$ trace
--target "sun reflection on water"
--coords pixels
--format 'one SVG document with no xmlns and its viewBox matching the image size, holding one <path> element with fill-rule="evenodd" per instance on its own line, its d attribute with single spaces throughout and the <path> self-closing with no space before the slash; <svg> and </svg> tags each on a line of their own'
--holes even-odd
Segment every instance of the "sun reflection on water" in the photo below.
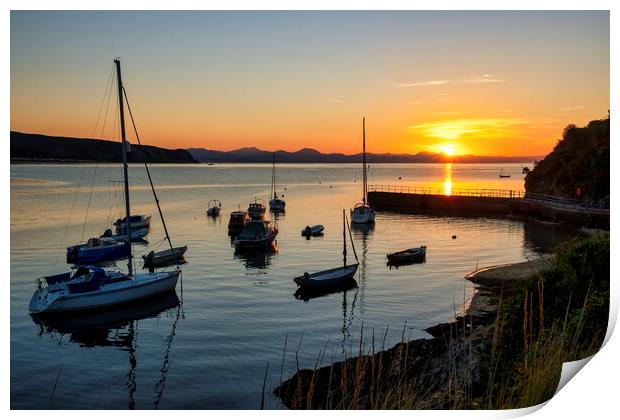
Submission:
<svg viewBox="0 0 620 420">
<path fill-rule="evenodd" d="M 452 163 L 446 163 L 444 169 L 444 195 L 448 196 L 452 195 Z"/>
</svg>

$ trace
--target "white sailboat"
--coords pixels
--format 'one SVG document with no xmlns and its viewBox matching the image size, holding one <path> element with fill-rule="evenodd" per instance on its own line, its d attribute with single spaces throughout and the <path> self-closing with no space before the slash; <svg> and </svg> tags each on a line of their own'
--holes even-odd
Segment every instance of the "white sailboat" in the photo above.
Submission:
<svg viewBox="0 0 620 420">
<path fill-rule="evenodd" d="M 365 118 L 363 118 L 363 193 L 362 203 L 357 203 L 353 209 L 351 209 L 351 223 L 366 224 L 373 223 L 375 219 L 376 213 L 375 209 L 367 203 L 367 164 L 366 160 L 365 137 Z"/>
<path fill-rule="evenodd" d="M 273 154 L 272 178 L 271 189 L 271 195 L 272 199 L 269 202 L 270 211 L 275 212 L 284 212 L 286 203 L 282 198 L 278 197 L 276 192 L 275 175 L 275 151 Z"/>
<path fill-rule="evenodd" d="M 37 282 L 37 288 L 33 294 L 29 306 L 29 311 L 34 314 L 59 313 L 97 309 L 140 300 L 174 290 L 176 286 L 181 270 L 177 268 L 169 271 L 140 273 L 135 273 L 133 267 L 133 259 L 130 245 L 128 261 L 128 273 L 108 271 L 96 266 L 86 266 L 80 267 L 74 271 L 40 278 Z M 131 240 L 132 230 L 130 224 L 132 220 L 130 208 L 128 181 L 127 151 L 128 145 L 125 134 L 124 103 L 125 97 L 121 74 L 120 59 L 115 59 L 118 88 L 120 124 L 121 131 L 125 204 L 126 215 L 124 220 L 129 244 Z M 172 246 L 156 195 L 155 198 L 170 247 Z M 147 173 L 151 179 L 147 166 Z"/>
</svg>

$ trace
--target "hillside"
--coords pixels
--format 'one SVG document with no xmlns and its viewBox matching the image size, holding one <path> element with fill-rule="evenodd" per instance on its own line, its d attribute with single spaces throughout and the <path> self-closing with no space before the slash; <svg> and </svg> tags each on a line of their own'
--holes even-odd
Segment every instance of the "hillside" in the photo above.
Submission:
<svg viewBox="0 0 620 420">
<path fill-rule="evenodd" d="M 11 162 L 104 162 L 115 163 L 122 162 L 121 149 L 119 142 L 103 140 L 60 137 L 55 137 L 37 134 L 30 134 L 10 131 L 10 152 Z M 181 149 L 172 150 L 146 145 L 141 148 L 147 163 L 198 163 L 187 150 Z M 143 159 L 137 145 L 132 145 L 132 151 L 127 155 L 129 163 L 142 163 Z"/>
<path fill-rule="evenodd" d="M 557 144 L 551 153 L 542 160 L 536 163 L 533 170 L 528 173 L 525 179 L 525 187 L 527 192 L 543 193 L 566 198 L 592 200 L 609 200 L 610 190 L 610 121 L 608 117 L 604 119 L 591 121 L 586 127 L 567 126 L 564 130 L 563 137 Z"/>
<path fill-rule="evenodd" d="M 416 154 L 381 154 L 367 153 L 368 162 L 373 163 L 442 163 L 446 162 L 461 163 L 508 163 L 513 162 L 518 163 L 534 161 L 535 157 L 476 156 L 472 155 L 454 156 L 448 157 L 439 153 L 420 152 Z M 188 149 L 194 158 L 202 162 L 241 163 L 271 163 L 273 152 L 258 149 L 254 147 L 249 147 L 226 152 L 199 148 L 192 148 Z M 276 160 L 281 163 L 359 163 L 363 160 L 361 154 L 346 155 L 341 153 L 324 154 L 314 149 L 305 148 L 295 152 L 289 152 L 281 150 L 276 151 Z"/>
</svg>

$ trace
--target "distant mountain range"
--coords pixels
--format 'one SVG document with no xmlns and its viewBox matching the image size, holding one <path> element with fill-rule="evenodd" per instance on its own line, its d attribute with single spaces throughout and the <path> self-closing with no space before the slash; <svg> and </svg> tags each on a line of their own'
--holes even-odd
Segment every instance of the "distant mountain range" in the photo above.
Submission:
<svg viewBox="0 0 620 420">
<path fill-rule="evenodd" d="M 96 162 L 117 163 L 122 162 L 121 147 L 119 142 L 93 139 L 58 137 L 36 134 L 30 134 L 10 131 L 10 154 L 11 162 L 38 162 L 42 163 L 65 162 Z M 187 150 L 181 149 L 172 150 L 151 146 L 142 146 L 141 149 L 145 159 L 149 163 L 198 163 Z M 128 162 L 133 163 L 142 163 L 143 159 L 137 145 L 133 144 L 131 148 L 135 151 L 128 153 Z"/>
<path fill-rule="evenodd" d="M 49 136 L 10 131 L 10 154 L 11 162 L 108 162 L 113 163 L 122 162 L 119 142 L 105 140 Z M 141 148 L 148 163 L 195 163 L 199 162 L 218 163 L 271 163 L 273 152 L 261 150 L 255 147 L 248 147 L 225 152 L 200 148 L 179 149 L 175 150 L 146 145 Z M 479 156 L 471 155 L 449 156 L 440 153 L 421 152 L 414 154 L 385 154 L 367 153 L 368 163 L 520 163 L 533 162 L 541 157 L 525 156 Z M 275 151 L 277 163 L 360 163 L 362 159 L 361 153 L 350 155 L 339 153 L 326 154 L 310 148 L 306 148 L 293 152 L 279 150 Z M 128 153 L 128 160 L 132 163 L 142 163 L 141 153 Z M 135 149 L 139 146 L 134 144 L 131 148 Z"/>
<path fill-rule="evenodd" d="M 440 153 L 421 152 L 414 154 L 383 154 L 367 153 L 368 162 L 373 163 L 444 163 L 448 162 L 457 163 L 514 163 L 533 162 L 541 157 L 523 156 L 479 156 L 471 155 L 449 156 Z M 255 147 L 248 147 L 226 152 L 199 148 L 191 148 L 187 149 L 195 159 L 201 162 L 220 163 L 272 163 L 272 152 L 261 150 Z M 325 154 L 310 148 L 305 148 L 295 152 L 289 152 L 282 150 L 276 151 L 276 160 L 280 163 L 359 163 L 362 159 L 361 153 L 350 155 L 338 153 Z"/>
</svg>

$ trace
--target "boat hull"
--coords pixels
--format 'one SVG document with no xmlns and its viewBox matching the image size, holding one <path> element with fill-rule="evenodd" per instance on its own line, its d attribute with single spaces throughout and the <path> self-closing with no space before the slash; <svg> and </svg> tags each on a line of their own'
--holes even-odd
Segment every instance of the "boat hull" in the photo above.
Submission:
<svg viewBox="0 0 620 420">
<path fill-rule="evenodd" d="M 352 223 L 361 224 L 366 224 L 375 222 L 376 212 L 374 209 L 368 207 L 365 211 L 360 211 L 356 209 L 352 210 L 350 215 Z"/>
<path fill-rule="evenodd" d="M 425 261 L 426 257 L 426 247 L 424 246 L 419 248 L 415 248 L 390 254 L 387 253 L 388 265 L 392 265 L 396 266 L 417 263 L 421 263 Z"/>
<path fill-rule="evenodd" d="M 269 201 L 269 205 L 270 211 L 275 212 L 281 212 L 285 211 L 285 207 L 286 205 L 285 201 L 284 201 L 280 199 L 273 199 Z"/>
<path fill-rule="evenodd" d="M 117 245 L 93 248 L 79 247 L 76 251 L 75 247 L 67 247 L 67 262 L 80 265 L 91 264 L 108 261 L 114 261 L 120 259 L 127 258 L 130 251 L 128 243 L 120 243 Z"/>
<path fill-rule="evenodd" d="M 271 246 L 277 235 L 272 235 L 266 238 L 256 239 L 236 239 L 234 243 L 236 249 L 257 249 L 266 248 Z"/>
<path fill-rule="evenodd" d="M 34 292 L 29 305 L 29 311 L 34 314 L 53 313 L 59 313 L 90 310 L 114 306 L 140 300 L 174 290 L 181 270 L 176 270 L 168 272 L 136 274 L 133 280 L 127 280 L 103 285 L 97 290 L 92 292 L 72 294 L 67 288 L 60 288 L 54 291 L 50 291 L 46 288 L 39 289 Z"/>
<path fill-rule="evenodd" d="M 313 288 L 330 287 L 339 284 L 352 278 L 357 273 L 358 264 L 352 264 L 346 266 L 310 274 L 305 273 L 303 276 L 296 277 L 292 280 L 299 286 L 302 286 L 308 288 Z"/>
<path fill-rule="evenodd" d="M 317 236 L 322 235 L 324 230 L 324 226 L 322 225 L 316 225 L 311 227 L 307 227 L 301 231 L 301 235 L 304 236 Z"/>
<path fill-rule="evenodd" d="M 136 229 L 148 227 L 150 226 L 151 216 L 145 216 L 147 217 L 143 217 L 139 220 L 130 220 L 130 228 L 132 229 Z M 122 220 L 118 219 L 114 224 L 114 225 L 117 229 L 122 230 L 126 228 L 126 220 Z"/>
</svg>

